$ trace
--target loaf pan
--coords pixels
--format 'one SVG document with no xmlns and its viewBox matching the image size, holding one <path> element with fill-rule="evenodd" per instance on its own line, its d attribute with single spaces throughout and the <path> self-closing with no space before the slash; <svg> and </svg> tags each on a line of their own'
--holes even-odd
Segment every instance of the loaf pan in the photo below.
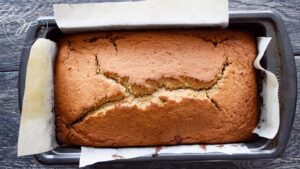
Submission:
<svg viewBox="0 0 300 169">
<path fill-rule="evenodd" d="M 263 138 L 259 138 L 253 142 L 249 143 L 244 143 L 247 145 L 251 152 L 250 154 L 242 154 L 244 153 L 230 155 L 221 153 L 208 153 L 196 155 L 191 154 L 175 155 L 161 155 L 154 157 L 142 157 L 131 159 L 110 161 L 105 163 L 126 163 L 131 162 L 162 161 L 203 161 L 251 159 L 274 158 L 280 156 L 283 152 L 287 144 L 290 134 L 294 117 L 296 105 L 296 96 L 297 92 L 296 81 L 296 68 L 291 46 L 286 30 L 280 17 L 271 12 L 243 12 L 237 11 L 235 12 L 230 12 L 229 18 L 229 29 L 244 29 L 254 31 L 256 36 L 263 36 L 272 37 L 272 41 L 269 45 L 264 57 L 261 62 L 263 66 L 275 74 L 279 81 L 280 122 L 280 127 L 277 136 L 273 139 L 269 140 Z M 41 154 L 35 155 L 36 159 L 42 163 L 47 164 L 75 164 L 79 162 L 80 152 L 80 147 L 59 147 L 51 151 Z M 40 32 L 47 27 L 47 33 L 42 35 L 54 41 L 62 34 L 59 30 L 53 17 L 48 18 L 43 18 L 38 20 L 38 25 L 29 28 L 26 41 L 33 41 L 40 36 Z M 21 109 L 25 83 L 26 69 L 30 48 L 23 48 L 20 66 L 18 88 L 20 109 Z"/>
</svg>

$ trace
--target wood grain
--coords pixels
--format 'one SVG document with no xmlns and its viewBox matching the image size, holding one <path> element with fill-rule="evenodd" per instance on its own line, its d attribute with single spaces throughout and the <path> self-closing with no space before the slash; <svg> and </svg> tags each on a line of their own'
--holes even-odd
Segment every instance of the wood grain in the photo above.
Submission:
<svg viewBox="0 0 300 169">
<path fill-rule="evenodd" d="M 24 19 L 28 22 L 33 21 L 40 16 L 53 16 L 52 4 L 56 3 L 60 3 L 65 2 L 61 0 L 31 1 L 2 1 L 0 0 L 0 20 L 1 24 L 0 39 L 1 44 L 0 53 L 0 71 L 17 70 L 21 54 L 22 44 L 24 40 L 25 32 L 17 36 L 15 35 L 16 31 L 20 26 L 16 21 L 20 21 L 20 19 Z M 292 43 L 293 49 L 295 53 L 300 53 L 300 24 L 299 20 L 300 12 L 300 3 L 297 3 L 297 0 L 288 0 L 284 1 L 276 0 L 230 0 L 229 4 L 230 10 L 270 10 L 274 11 L 279 14 L 282 18 L 287 29 Z M 88 0 L 87 2 L 101 2 L 108 1 L 110 0 Z M 78 0 L 71 0 L 67 3 L 76 3 L 81 2 Z M 123 0 L 116 0 L 121 1 Z"/>
<path fill-rule="evenodd" d="M 300 14 L 300 4 L 299 0 L 286 0 L 282 1 L 278 0 L 229 0 L 229 4 L 230 10 L 254 10 L 258 11 L 265 10 L 270 10 L 280 15 L 289 34 L 289 37 L 291 41 L 294 53 L 300 53 L 300 24 L 299 20 Z"/>
</svg>

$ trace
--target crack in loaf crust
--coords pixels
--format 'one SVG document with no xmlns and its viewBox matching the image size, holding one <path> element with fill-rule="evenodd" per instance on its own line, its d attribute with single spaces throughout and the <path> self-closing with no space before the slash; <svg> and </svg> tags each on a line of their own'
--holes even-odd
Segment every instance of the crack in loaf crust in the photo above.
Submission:
<svg viewBox="0 0 300 169">
<path fill-rule="evenodd" d="M 173 144 L 194 143 L 217 143 L 238 142 L 248 140 L 253 137 L 252 131 L 257 124 L 259 113 L 257 83 L 253 62 L 256 56 L 256 43 L 252 34 L 247 32 L 223 30 L 180 30 L 165 31 L 108 32 L 67 35 L 59 40 L 59 50 L 56 61 L 55 76 L 55 109 L 56 115 L 57 137 L 60 143 L 66 145 L 78 145 L 106 147 L 169 145 Z"/>
</svg>

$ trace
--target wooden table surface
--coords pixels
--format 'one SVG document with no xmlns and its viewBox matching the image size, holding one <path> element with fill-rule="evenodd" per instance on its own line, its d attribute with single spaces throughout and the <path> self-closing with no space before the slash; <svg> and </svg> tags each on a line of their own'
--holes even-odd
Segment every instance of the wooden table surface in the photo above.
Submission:
<svg viewBox="0 0 300 169">
<path fill-rule="evenodd" d="M 15 21 L 22 19 L 26 20 L 27 22 L 32 21 L 39 16 L 53 16 L 52 4 L 57 3 L 63 3 L 63 1 L 55 0 L 51 1 L 47 0 L 18 1 L 14 0 L 8 1 L 0 0 L 0 19 L 1 25 L 0 30 L 0 168 L 70 168 L 77 167 L 77 165 L 61 166 L 47 166 L 39 163 L 31 156 L 17 158 L 17 141 L 20 115 L 18 103 L 18 90 L 17 86 L 18 70 L 22 46 L 22 41 L 18 40 L 22 38 L 23 34 L 16 36 L 16 31 L 20 26 Z M 164 163 L 122 164 L 111 165 L 107 164 L 100 164 L 91 167 L 98 168 L 300 168 L 300 103 L 298 99 L 297 104 L 297 109 L 294 123 L 291 135 L 285 152 L 282 157 L 276 159 L 268 160 L 243 161 L 225 162 L 217 162 L 171 163 Z M 276 0 L 229 0 L 230 10 L 271 10 L 278 13 L 283 19 L 291 41 L 295 57 L 297 72 L 298 82 L 300 82 L 300 0 L 288 0 L 284 1 Z M 67 3 L 76 3 L 80 1 L 72 0 Z"/>
</svg>

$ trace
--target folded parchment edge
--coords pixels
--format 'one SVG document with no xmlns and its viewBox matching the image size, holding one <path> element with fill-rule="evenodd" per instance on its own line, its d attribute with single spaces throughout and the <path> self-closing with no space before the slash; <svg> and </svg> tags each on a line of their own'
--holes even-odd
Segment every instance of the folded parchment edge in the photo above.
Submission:
<svg viewBox="0 0 300 169">
<path fill-rule="evenodd" d="M 56 43 L 47 39 L 39 38 L 35 42 L 31 48 L 28 62 L 27 66 L 25 86 L 20 123 L 18 143 L 18 156 L 30 155 L 45 152 L 51 150 L 59 145 L 56 143 L 55 130 L 55 125 L 54 121 L 55 119 L 53 109 L 54 83 L 53 85 L 53 67 L 57 49 Z"/>
<path fill-rule="evenodd" d="M 280 123 L 279 108 L 279 95 L 278 97 L 279 86 L 278 81 L 275 75 L 271 72 L 263 68 L 260 64 L 260 60 L 262 59 L 265 52 L 269 43 L 270 43 L 271 39 L 270 37 L 266 38 L 262 37 L 258 37 L 256 41 L 263 41 L 266 43 L 259 43 L 257 49 L 258 47 L 258 53 L 257 57 L 254 62 L 254 67 L 265 73 L 265 77 L 262 81 L 262 89 L 261 93 L 263 101 L 263 105 L 261 107 L 261 114 L 260 118 L 259 123 L 255 129 L 254 128 L 253 133 L 255 133 L 262 137 L 266 138 L 271 139 L 275 137 L 278 131 Z"/>
<path fill-rule="evenodd" d="M 212 0 L 208 1 L 190 0 L 188 2 L 184 0 L 163 0 L 165 1 L 157 0 L 147 0 L 143 1 L 116 2 L 94 3 L 72 4 L 54 4 L 53 6 L 55 19 L 58 26 L 63 33 L 70 33 L 87 31 L 104 30 L 147 28 L 170 27 L 193 27 L 197 26 L 212 27 L 227 27 L 229 20 L 228 0 Z"/>
</svg>

